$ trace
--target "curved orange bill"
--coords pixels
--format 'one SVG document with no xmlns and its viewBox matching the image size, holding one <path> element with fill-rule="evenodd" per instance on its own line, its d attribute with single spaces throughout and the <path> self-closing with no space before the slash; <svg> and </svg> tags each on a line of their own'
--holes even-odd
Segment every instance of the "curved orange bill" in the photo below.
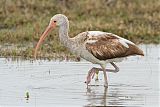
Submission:
<svg viewBox="0 0 160 107">
<path fill-rule="evenodd" d="M 40 38 L 36 46 L 34 54 L 34 58 L 36 59 L 37 52 L 39 47 L 40 47 L 41 44 L 47 36 L 50 31 L 55 27 L 55 25 L 53 26 L 48 26 Z"/>
</svg>

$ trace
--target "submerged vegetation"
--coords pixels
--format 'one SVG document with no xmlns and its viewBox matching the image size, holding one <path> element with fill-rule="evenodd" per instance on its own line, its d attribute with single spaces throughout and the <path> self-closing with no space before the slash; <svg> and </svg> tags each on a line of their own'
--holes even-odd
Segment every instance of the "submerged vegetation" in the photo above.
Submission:
<svg viewBox="0 0 160 107">
<path fill-rule="evenodd" d="M 159 0 L 98 0 L 76 0 L 78 1 L 72 0 L 1 0 L 0 3 L 0 56 L 17 56 L 32 57 L 33 53 L 33 48 L 38 40 L 45 28 L 48 24 L 51 17 L 56 14 L 59 13 L 65 14 L 70 20 L 70 30 L 69 34 L 72 38 L 81 32 L 91 30 L 97 30 L 114 33 L 120 36 L 130 40 L 138 44 L 141 43 L 160 43 L 160 4 Z M 55 56 L 55 53 L 66 54 L 70 54 L 66 48 L 62 46 L 59 42 L 57 28 L 49 35 L 44 44 L 41 48 L 41 52 L 39 52 L 39 56 Z"/>
</svg>

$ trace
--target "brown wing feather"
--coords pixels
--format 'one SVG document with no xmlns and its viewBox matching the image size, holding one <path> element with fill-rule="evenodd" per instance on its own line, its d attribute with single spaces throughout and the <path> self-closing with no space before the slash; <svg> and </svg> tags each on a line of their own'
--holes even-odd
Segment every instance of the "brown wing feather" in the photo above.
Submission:
<svg viewBox="0 0 160 107">
<path fill-rule="evenodd" d="M 123 57 L 131 55 L 143 55 L 143 53 L 139 48 L 134 45 L 128 44 L 129 46 L 129 48 L 126 47 L 119 42 L 119 38 L 116 37 L 111 35 L 106 35 L 102 36 L 93 36 L 87 39 L 90 40 L 96 40 L 96 42 L 92 43 L 86 43 L 86 49 L 91 53 L 93 53 L 91 54 L 97 58 L 97 59 L 104 60 L 110 59 Z"/>
</svg>

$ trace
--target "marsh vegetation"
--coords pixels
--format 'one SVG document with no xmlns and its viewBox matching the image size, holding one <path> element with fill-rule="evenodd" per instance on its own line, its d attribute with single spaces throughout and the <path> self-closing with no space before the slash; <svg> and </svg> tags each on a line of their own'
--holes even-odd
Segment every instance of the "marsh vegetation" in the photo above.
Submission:
<svg viewBox="0 0 160 107">
<path fill-rule="evenodd" d="M 32 57 L 33 49 L 40 36 L 48 24 L 51 17 L 55 14 L 60 13 L 64 14 L 69 17 L 70 23 L 70 30 L 69 34 L 72 38 L 81 32 L 91 30 L 97 30 L 114 33 L 120 36 L 130 40 L 137 44 L 142 43 L 156 43 L 156 44 L 160 42 L 160 2 L 157 0 L 113 0 L 113 2 L 109 2 L 106 0 L 80 0 L 75 2 L 74 0 L 17 0 L 1 0 L 0 3 L 0 53 L 1 56 L 17 56 Z M 67 49 L 59 43 L 57 28 L 49 35 L 41 49 L 39 56 L 46 56 L 46 57 L 50 56 L 54 57 L 56 53 L 64 55 L 64 54 L 71 55 Z M 10 48 L 13 46 L 15 48 Z"/>
</svg>

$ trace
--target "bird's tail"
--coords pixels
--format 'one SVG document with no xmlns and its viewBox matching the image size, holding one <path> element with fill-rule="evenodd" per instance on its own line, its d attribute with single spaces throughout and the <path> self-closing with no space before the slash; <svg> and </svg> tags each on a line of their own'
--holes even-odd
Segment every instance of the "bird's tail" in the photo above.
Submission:
<svg viewBox="0 0 160 107">
<path fill-rule="evenodd" d="M 144 56 L 144 54 L 142 50 L 137 47 L 137 51 L 138 50 L 136 54 L 139 55 Z"/>
</svg>

